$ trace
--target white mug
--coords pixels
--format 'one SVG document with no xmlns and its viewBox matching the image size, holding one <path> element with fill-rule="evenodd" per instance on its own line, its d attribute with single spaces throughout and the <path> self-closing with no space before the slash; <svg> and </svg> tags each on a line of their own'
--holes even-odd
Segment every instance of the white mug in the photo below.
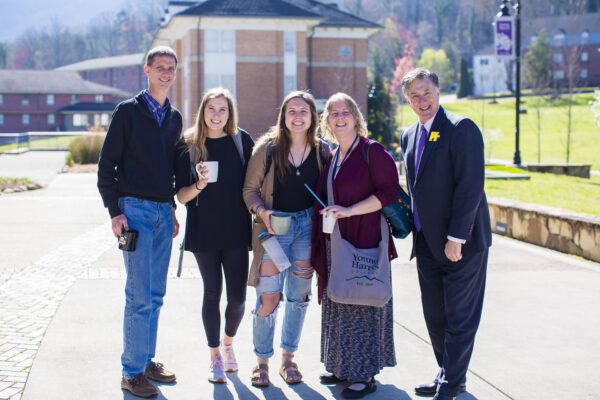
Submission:
<svg viewBox="0 0 600 400">
<path fill-rule="evenodd" d="M 206 175 L 203 175 L 203 177 L 208 178 L 208 183 L 212 183 L 217 181 L 218 175 L 218 161 L 205 161 L 197 164 L 196 165 L 196 170 L 199 175 L 200 175 L 200 171 L 203 167 L 207 169 Z"/>
</svg>

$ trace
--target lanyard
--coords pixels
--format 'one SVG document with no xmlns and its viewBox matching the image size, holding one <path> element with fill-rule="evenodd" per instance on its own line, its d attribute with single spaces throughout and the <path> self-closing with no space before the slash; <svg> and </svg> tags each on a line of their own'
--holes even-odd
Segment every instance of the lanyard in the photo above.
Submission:
<svg viewBox="0 0 600 400">
<path fill-rule="evenodd" d="M 339 146 L 334 161 L 334 167 L 332 175 L 334 181 L 337 175 L 338 169 L 339 168 L 341 168 L 342 164 L 343 164 L 350 153 L 355 143 L 358 138 L 357 134 L 352 143 L 341 162 L 339 166 L 337 164 L 338 159 L 340 150 Z"/>
</svg>

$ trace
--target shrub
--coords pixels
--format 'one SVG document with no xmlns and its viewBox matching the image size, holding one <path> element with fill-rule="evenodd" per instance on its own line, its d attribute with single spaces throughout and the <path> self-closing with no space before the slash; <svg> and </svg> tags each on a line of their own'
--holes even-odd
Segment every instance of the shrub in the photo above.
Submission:
<svg viewBox="0 0 600 400">
<path fill-rule="evenodd" d="M 86 163 L 98 163 L 100 152 L 104 141 L 105 135 L 90 135 L 76 138 L 70 143 L 69 150 L 70 160 L 75 163 L 85 164 Z M 67 156 L 67 160 L 69 160 L 69 156 Z"/>
</svg>

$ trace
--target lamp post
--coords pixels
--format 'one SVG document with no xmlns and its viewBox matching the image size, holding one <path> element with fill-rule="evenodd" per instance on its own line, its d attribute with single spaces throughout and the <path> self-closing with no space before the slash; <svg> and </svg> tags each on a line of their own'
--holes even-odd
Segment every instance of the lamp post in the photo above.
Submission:
<svg viewBox="0 0 600 400">
<path fill-rule="evenodd" d="M 508 40 L 506 34 L 510 35 L 510 39 L 514 40 L 514 49 L 510 45 L 511 51 L 506 51 L 506 43 L 500 46 L 497 44 L 495 55 L 508 58 L 514 56 L 515 62 L 515 95 L 516 99 L 515 110 L 515 150 L 513 160 L 513 165 L 521 166 L 521 158 L 519 146 L 520 132 L 520 94 L 521 78 L 520 74 L 521 64 L 521 35 L 520 30 L 521 0 L 516 0 L 514 7 L 514 32 L 512 29 L 512 24 L 509 20 L 508 30 L 505 23 L 501 27 L 495 26 L 497 37 L 499 31 L 503 31 L 504 35 L 502 39 Z M 510 7 L 509 0 L 503 0 L 496 18 L 496 24 L 503 19 L 511 19 Z M 510 54 L 513 50 L 515 52 Z"/>
<path fill-rule="evenodd" d="M 520 166 L 521 164 L 521 159 L 519 147 L 520 121 L 520 90 L 521 76 L 520 72 L 521 62 L 521 29 L 520 25 L 521 5 L 521 0 L 517 0 L 515 7 L 516 31 L 516 50 L 515 48 L 516 54 L 516 116 L 515 139 L 515 151 L 513 160 L 513 164 Z"/>
</svg>

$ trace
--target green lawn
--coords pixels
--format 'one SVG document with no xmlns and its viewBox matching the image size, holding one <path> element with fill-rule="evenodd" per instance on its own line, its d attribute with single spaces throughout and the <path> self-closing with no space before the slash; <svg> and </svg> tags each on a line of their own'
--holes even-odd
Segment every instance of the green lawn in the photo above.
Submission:
<svg viewBox="0 0 600 400">
<path fill-rule="evenodd" d="M 510 172 L 523 172 L 531 176 L 531 180 L 486 180 L 485 187 L 486 194 L 490 196 L 503 197 L 530 203 L 540 204 L 595 215 L 600 215 L 600 176 L 594 175 L 589 179 L 543 173 L 534 173 L 513 168 L 499 167 L 487 167 L 488 169 L 503 170 Z"/>
<path fill-rule="evenodd" d="M 520 115 L 520 150 L 522 163 L 538 163 L 538 122 L 536 104 L 540 105 L 541 142 L 540 163 L 566 163 L 567 128 L 566 97 L 564 96 L 559 99 L 549 101 L 540 97 L 523 97 L 521 108 L 527 108 L 527 114 Z M 490 129 L 499 129 L 503 135 L 486 152 L 487 157 L 509 160 L 513 159 L 515 147 L 515 98 L 499 99 L 497 104 L 490 104 L 490 99 L 478 100 L 461 100 L 455 103 L 447 104 L 443 106 L 450 111 L 468 116 L 483 130 Z M 573 111 L 570 163 L 592 164 L 592 169 L 600 170 L 600 128 L 593 124 L 589 102 L 593 97 L 593 93 L 577 95 Z M 408 126 L 417 120 L 409 106 L 402 106 L 397 117 L 400 126 Z"/>
<path fill-rule="evenodd" d="M 25 143 L 20 143 L 18 147 L 21 148 L 28 147 L 32 149 L 50 148 L 51 149 L 66 149 L 69 145 L 72 140 L 80 135 L 63 135 L 54 137 L 42 138 L 37 138 L 32 134 L 35 139 L 29 141 L 29 146 Z M 0 153 L 14 150 L 18 149 L 16 144 L 9 144 L 0 146 Z"/>
</svg>

